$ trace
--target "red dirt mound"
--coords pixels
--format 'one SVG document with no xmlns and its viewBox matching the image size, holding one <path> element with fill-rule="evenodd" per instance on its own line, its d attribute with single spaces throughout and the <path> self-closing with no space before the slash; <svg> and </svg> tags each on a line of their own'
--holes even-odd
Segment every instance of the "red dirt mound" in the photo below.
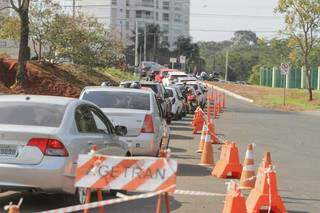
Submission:
<svg viewBox="0 0 320 213">
<path fill-rule="evenodd" d="M 50 95 L 72 97 L 78 97 L 81 91 L 81 89 L 71 84 L 70 82 L 73 82 L 72 76 L 68 76 L 66 72 L 53 65 L 49 65 L 41 64 L 33 62 L 29 62 L 27 65 L 27 77 L 28 81 L 26 88 L 22 88 L 18 86 L 14 86 L 11 88 L 14 93 L 32 94 L 43 95 Z M 65 72 L 63 78 L 60 74 Z"/>
<path fill-rule="evenodd" d="M 12 60 L 5 60 L 0 67 L 0 93 L 30 94 L 45 95 L 49 95 L 71 97 L 78 97 L 83 87 L 93 85 L 97 85 L 106 80 L 113 80 L 109 77 L 102 73 L 98 72 L 87 73 L 83 71 L 79 71 L 78 67 L 71 67 L 74 69 L 66 69 L 59 66 L 47 63 L 42 63 L 34 61 L 28 62 L 27 67 L 27 84 L 25 88 L 18 86 L 14 86 L 17 68 L 16 61 Z"/>
</svg>

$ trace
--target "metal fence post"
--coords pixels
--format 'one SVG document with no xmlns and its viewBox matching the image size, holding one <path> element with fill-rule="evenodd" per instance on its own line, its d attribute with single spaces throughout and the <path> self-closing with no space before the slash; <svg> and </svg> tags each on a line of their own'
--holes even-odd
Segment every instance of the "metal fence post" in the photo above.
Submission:
<svg viewBox="0 0 320 213">
<path fill-rule="evenodd" d="M 273 67 L 272 72 L 272 88 L 275 88 L 276 86 L 276 67 Z"/>
</svg>

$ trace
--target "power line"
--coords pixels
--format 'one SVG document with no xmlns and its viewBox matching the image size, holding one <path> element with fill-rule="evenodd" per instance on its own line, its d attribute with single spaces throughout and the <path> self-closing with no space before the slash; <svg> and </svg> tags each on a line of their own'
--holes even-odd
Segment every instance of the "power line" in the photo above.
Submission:
<svg viewBox="0 0 320 213">
<path fill-rule="evenodd" d="M 190 29 L 190 31 L 206 32 L 214 32 L 229 33 L 233 33 L 238 31 L 240 30 L 223 30 L 207 29 Z M 278 33 L 278 31 L 264 30 L 250 30 L 250 31 L 258 33 Z"/>
<path fill-rule="evenodd" d="M 277 19 L 282 19 L 285 17 L 277 16 L 270 16 L 254 15 L 237 14 L 223 14 L 207 13 L 191 13 L 192 16 L 209 16 L 222 17 L 239 18 L 261 18 L 266 19 L 266 18 L 270 19 L 268 18 Z"/>
</svg>

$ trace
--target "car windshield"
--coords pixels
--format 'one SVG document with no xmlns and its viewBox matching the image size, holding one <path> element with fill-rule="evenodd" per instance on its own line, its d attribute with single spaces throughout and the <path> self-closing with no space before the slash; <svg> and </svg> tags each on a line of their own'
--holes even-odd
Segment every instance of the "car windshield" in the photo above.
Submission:
<svg viewBox="0 0 320 213">
<path fill-rule="evenodd" d="M 113 91 L 86 91 L 83 97 L 84 100 L 90 101 L 95 104 L 101 108 L 116 108 L 127 109 L 146 110 L 150 110 L 150 96 L 149 94 L 133 92 Z"/>
<path fill-rule="evenodd" d="M 156 84 L 141 84 L 142 88 L 143 87 L 151 88 L 157 95 L 159 91 L 158 92 L 158 88 Z"/>
<path fill-rule="evenodd" d="M 33 103 L 11 102 L 0 102 L 0 124 L 17 125 L 36 126 L 55 127 L 59 127 L 63 118 L 65 112 L 66 106 L 62 105 L 43 103 Z"/>
</svg>

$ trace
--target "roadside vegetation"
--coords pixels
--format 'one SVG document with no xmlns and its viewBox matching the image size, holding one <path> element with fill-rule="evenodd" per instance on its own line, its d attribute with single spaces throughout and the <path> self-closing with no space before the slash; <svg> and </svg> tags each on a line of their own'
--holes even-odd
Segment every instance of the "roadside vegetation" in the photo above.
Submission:
<svg viewBox="0 0 320 213">
<path fill-rule="evenodd" d="M 284 106 L 284 92 L 283 88 L 274 88 L 266 87 L 251 85 L 231 84 L 219 83 L 213 83 L 222 88 L 226 89 L 235 93 L 253 100 L 255 104 L 265 107 L 287 111 L 301 111 L 316 110 L 320 110 L 320 91 L 313 91 L 315 97 L 313 101 L 308 101 L 308 91 L 303 89 L 286 89 L 286 103 Z"/>
</svg>

